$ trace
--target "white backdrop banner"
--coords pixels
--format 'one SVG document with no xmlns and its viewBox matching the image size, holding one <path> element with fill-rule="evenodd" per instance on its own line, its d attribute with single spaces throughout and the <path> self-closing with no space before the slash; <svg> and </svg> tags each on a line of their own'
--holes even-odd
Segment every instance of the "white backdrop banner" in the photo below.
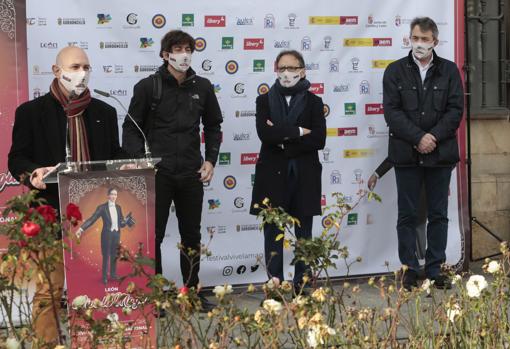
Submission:
<svg viewBox="0 0 510 349">
<path fill-rule="evenodd" d="M 257 220 L 248 214 L 255 164 L 260 146 L 255 127 L 255 100 L 258 94 L 266 92 L 275 80 L 274 59 L 282 49 L 296 49 L 304 54 L 308 78 L 312 84 L 312 91 L 323 98 L 326 108 L 328 134 L 326 148 L 319 153 L 323 168 L 323 200 L 326 205 L 334 203 L 330 193 L 341 192 L 354 201 L 359 187 L 366 187 L 366 181 L 387 154 L 387 128 L 384 121 L 382 103 L 382 78 L 385 67 L 392 61 L 407 55 L 409 48 L 409 23 L 415 16 L 431 16 L 439 25 L 440 43 L 436 50 L 440 56 L 455 60 L 455 0 L 336 1 L 319 0 L 315 1 L 263 0 L 249 2 L 234 0 L 209 1 L 125 0 L 106 1 L 28 0 L 27 4 L 29 93 L 34 98 L 47 92 L 52 79 L 51 68 L 58 50 L 71 44 L 86 49 L 93 69 L 89 86 L 115 94 L 127 107 L 135 83 L 153 72 L 163 61 L 158 57 L 161 37 L 171 29 L 184 29 L 197 39 L 192 67 L 198 74 L 209 79 L 214 86 L 224 116 L 222 146 L 213 181 L 205 189 L 202 225 L 203 242 L 208 243 L 211 233 L 213 237 L 209 245 L 212 255 L 202 260 L 200 276 L 203 286 L 227 283 L 238 284 L 266 281 L 265 269 L 257 263 L 257 257 L 263 257 L 263 235 L 259 230 Z M 340 235 L 341 243 L 349 247 L 351 259 L 361 256 L 364 262 L 355 264 L 350 272 L 353 276 L 392 271 L 400 266 L 397 253 L 396 214 L 396 189 L 394 175 L 391 170 L 377 185 L 376 192 L 382 196 L 383 203 L 363 202 L 345 221 Z M 457 177 L 454 173 L 451 181 L 449 208 L 450 221 L 447 254 L 449 264 L 460 264 L 463 260 L 464 239 L 460 223 Z M 181 282 L 177 247 L 179 237 L 175 214 L 171 214 L 163 247 L 164 276 Z M 125 112 L 112 100 L 105 100 L 118 109 L 120 133 Z M 324 223 L 320 217 L 314 217 L 314 234 L 320 233 Z M 340 263 L 329 275 L 344 276 L 347 269 Z M 287 252 L 286 260 L 290 263 L 291 255 Z"/>
</svg>

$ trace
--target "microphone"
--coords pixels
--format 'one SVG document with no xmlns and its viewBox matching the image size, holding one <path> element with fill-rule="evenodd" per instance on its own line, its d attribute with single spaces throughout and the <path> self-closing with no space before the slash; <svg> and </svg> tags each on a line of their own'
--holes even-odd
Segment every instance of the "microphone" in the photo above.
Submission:
<svg viewBox="0 0 510 349">
<path fill-rule="evenodd" d="M 142 129 L 140 128 L 138 124 L 130 114 L 123 104 L 118 98 L 111 94 L 107 92 L 96 89 L 92 90 L 103 97 L 112 98 L 118 102 L 118 103 L 126 113 L 126 114 L 136 127 L 139 131 L 143 138 L 144 142 L 144 144 L 145 156 L 148 161 L 151 161 L 152 157 L 146 136 Z"/>
</svg>

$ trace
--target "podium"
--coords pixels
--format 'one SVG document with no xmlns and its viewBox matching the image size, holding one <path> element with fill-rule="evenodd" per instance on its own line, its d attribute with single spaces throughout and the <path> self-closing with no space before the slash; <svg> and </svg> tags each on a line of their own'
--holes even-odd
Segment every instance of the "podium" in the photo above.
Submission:
<svg viewBox="0 0 510 349">
<path fill-rule="evenodd" d="M 155 322 L 152 305 L 144 303 L 146 299 L 137 299 L 127 291 L 128 284 L 133 281 L 137 286 L 144 287 L 147 283 L 147 277 L 129 275 L 132 271 L 132 266 L 118 259 L 119 246 L 133 254 L 141 252 L 150 258 L 155 259 L 155 165 L 160 159 L 129 159 L 59 164 L 45 179 L 46 183 L 58 183 L 60 202 L 60 213 L 65 214 L 69 203 L 78 207 L 83 219 L 74 227 L 70 227 L 63 240 L 67 246 L 64 250 L 64 256 L 69 312 L 72 348 L 90 348 L 90 335 L 85 322 L 76 321 L 76 311 L 72 306 L 75 297 L 86 296 L 85 306 L 92 308 L 95 319 L 113 319 L 125 325 L 127 329 L 124 340 L 132 347 L 155 348 L 157 343 Z M 145 272 L 153 274 L 155 270 L 147 266 Z M 103 348 L 109 348 L 108 342 L 105 341 Z M 98 299 L 99 303 L 92 301 Z"/>
</svg>

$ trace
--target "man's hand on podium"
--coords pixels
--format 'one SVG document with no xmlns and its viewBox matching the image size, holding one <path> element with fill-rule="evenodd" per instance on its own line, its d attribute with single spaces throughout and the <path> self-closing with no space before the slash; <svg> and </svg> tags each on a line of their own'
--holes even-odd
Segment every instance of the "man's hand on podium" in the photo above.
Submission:
<svg viewBox="0 0 510 349">
<path fill-rule="evenodd" d="M 44 178 L 57 167 L 55 166 L 51 166 L 49 167 L 43 167 L 35 169 L 31 174 L 30 178 L 30 182 L 32 186 L 38 189 L 46 189 L 46 185 L 43 181 Z"/>
</svg>

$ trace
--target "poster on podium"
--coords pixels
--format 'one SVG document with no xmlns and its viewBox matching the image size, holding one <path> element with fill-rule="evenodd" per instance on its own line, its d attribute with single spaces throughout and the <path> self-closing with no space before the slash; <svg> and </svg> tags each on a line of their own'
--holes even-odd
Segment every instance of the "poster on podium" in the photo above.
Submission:
<svg viewBox="0 0 510 349">
<path fill-rule="evenodd" d="M 95 319 L 107 319 L 115 326 L 125 327 L 124 339 L 130 348 L 156 348 L 155 320 L 152 306 L 146 297 L 134 295 L 131 291 L 132 284 L 151 292 L 145 286 L 148 281 L 147 275 L 132 276 L 133 266 L 119 257 L 124 250 L 132 255 L 141 254 L 153 259 L 155 254 L 154 221 L 154 169 L 137 169 L 137 170 L 91 171 L 59 174 L 59 185 L 61 212 L 65 212 L 70 206 L 81 213 L 82 219 L 75 226 L 71 226 L 64 240 L 67 246 L 64 253 L 72 348 L 91 348 L 91 337 L 90 326 L 77 315 L 79 311 L 89 311 Z M 148 266 L 143 266 L 148 275 L 154 274 L 154 269 Z M 108 341 L 106 337 L 102 344 L 102 348 L 108 348 Z"/>
</svg>

